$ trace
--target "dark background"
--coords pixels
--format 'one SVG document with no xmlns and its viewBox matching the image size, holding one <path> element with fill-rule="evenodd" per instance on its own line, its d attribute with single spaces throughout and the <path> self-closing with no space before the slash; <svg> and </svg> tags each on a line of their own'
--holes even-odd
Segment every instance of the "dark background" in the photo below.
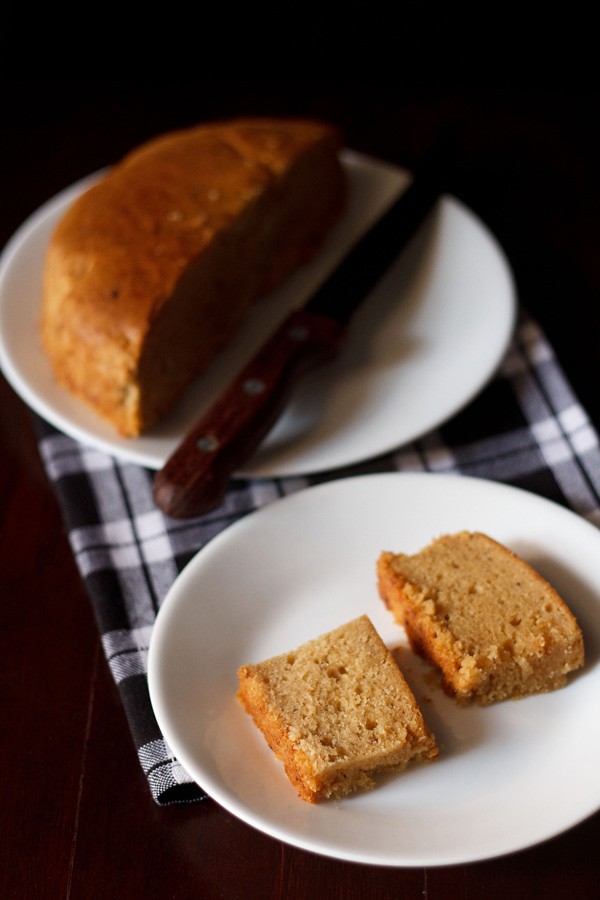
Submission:
<svg viewBox="0 0 600 900">
<path fill-rule="evenodd" d="M 455 130 L 455 173 L 451 190 L 480 216 L 504 247 L 514 271 L 521 302 L 541 321 L 587 409 L 599 419 L 595 372 L 600 284 L 599 227 L 600 184 L 598 175 L 600 91 L 459 86 L 401 87 L 379 82 L 157 81 L 156 80 L 5 81 L 0 158 L 2 209 L 0 239 L 2 245 L 25 217 L 42 202 L 73 181 L 115 161 L 135 145 L 160 132 L 209 119 L 242 114 L 297 114 L 321 117 L 339 123 L 349 146 L 411 168 L 450 124 Z"/>
</svg>

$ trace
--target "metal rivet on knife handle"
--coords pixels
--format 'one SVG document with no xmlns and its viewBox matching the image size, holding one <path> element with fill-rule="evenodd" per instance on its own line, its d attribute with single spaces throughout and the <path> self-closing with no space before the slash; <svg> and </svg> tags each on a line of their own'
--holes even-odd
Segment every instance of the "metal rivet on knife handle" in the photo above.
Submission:
<svg viewBox="0 0 600 900">
<path fill-rule="evenodd" d="M 245 380 L 243 384 L 243 389 L 246 394 L 253 395 L 255 396 L 262 393 L 266 388 L 265 382 L 259 379 L 255 378 L 250 378 Z"/>
<path fill-rule="evenodd" d="M 213 436 L 201 436 L 196 442 L 196 447 L 201 451 L 206 453 L 210 453 L 215 451 L 219 446 L 219 441 Z"/>
</svg>

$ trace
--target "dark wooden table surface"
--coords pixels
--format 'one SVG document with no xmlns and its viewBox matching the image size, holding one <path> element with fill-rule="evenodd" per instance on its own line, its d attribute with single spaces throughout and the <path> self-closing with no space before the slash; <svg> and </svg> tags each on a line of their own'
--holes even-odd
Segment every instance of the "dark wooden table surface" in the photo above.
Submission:
<svg viewBox="0 0 600 900">
<path fill-rule="evenodd" d="M 65 536 L 57 503 L 40 462 L 29 410 L 0 377 L 0 716 L 0 898 L 253 898 L 481 898 L 600 898 L 600 814 L 540 846 L 502 858 L 469 865 L 424 869 L 387 869 L 338 862 L 288 847 L 246 826 L 212 802 L 160 809 L 151 800 L 101 648 L 93 615 Z M 458 194 L 483 219 L 505 248 L 514 270 L 520 299 L 543 325 L 578 396 L 600 429 L 598 314 L 600 298 L 600 193 L 598 179 L 598 94 L 471 89 L 390 90 L 378 84 L 292 83 L 229 83 L 42 82 L 3 82 L 0 244 L 45 200 L 78 178 L 112 162 L 133 145 L 158 132 L 206 119 L 245 112 L 302 113 L 338 120 L 351 146 L 409 167 L 449 121 L 457 124 Z"/>
</svg>

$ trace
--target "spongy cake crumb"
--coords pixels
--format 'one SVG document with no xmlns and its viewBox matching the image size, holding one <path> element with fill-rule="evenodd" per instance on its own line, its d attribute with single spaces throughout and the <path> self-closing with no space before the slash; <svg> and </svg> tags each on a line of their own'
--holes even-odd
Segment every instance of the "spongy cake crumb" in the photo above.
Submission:
<svg viewBox="0 0 600 900">
<path fill-rule="evenodd" d="M 367 616 L 362 616 L 291 651 L 254 665 L 242 666 L 238 671 L 239 684 L 238 697 L 285 768 L 300 797 L 309 802 L 332 796 L 340 797 L 353 791 L 374 786 L 373 774 L 378 770 L 400 771 L 413 759 L 432 759 L 438 752 L 434 737 L 427 728 L 414 697 L 394 659 Z"/>
<path fill-rule="evenodd" d="M 379 592 L 396 619 L 405 629 L 413 648 L 440 670 L 445 689 L 459 701 L 484 704 L 564 687 L 568 673 L 582 666 L 584 661 L 583 637 L 574 616 L 564 601 L 546 580 L 527 563 L 501 544 L 481 533 L 462 532 L 442 536 L 414 555 L 382 552 L 377 564 Z"/>
</svg>

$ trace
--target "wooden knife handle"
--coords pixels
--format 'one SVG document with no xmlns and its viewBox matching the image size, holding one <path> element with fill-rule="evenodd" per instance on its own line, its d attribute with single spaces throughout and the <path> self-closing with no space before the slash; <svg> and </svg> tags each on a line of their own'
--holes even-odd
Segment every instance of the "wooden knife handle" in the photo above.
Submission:
<svg viewBox="0 0 600 900">
<path fill-rule="evenodd" d="M 291 314 L 192 429 L 154 478 L 154 497 L 157 504 L 167 515 L 176 518 L 187 518 L 204 514 L 219 505 L 225 493 L 230 476 L 251 456 L 280 415 L 293 388 L 299 379 L 314 367 L 334 357 L 341 348 L 347 329 L 345 325 L 334 319 L 302 309 Z"/>
</svg>

